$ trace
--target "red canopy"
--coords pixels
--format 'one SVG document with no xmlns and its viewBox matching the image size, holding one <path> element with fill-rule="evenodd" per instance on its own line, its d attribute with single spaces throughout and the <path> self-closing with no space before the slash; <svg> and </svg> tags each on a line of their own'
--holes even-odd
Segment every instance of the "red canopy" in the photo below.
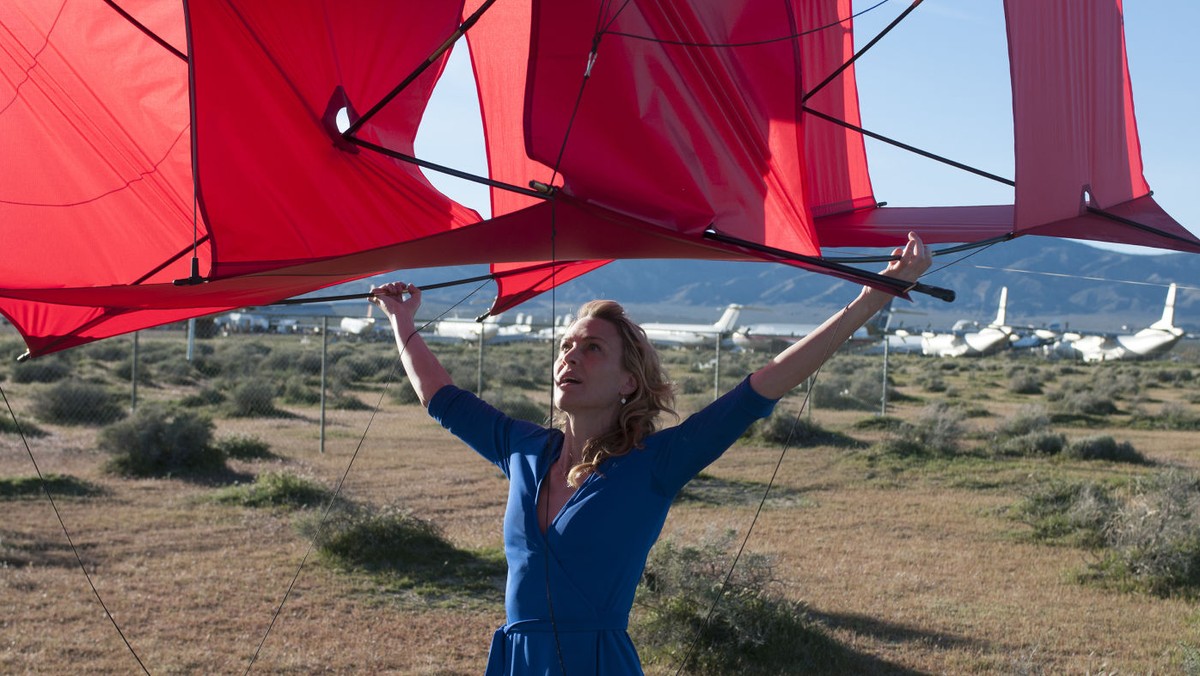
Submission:
<svg viewBox="0 0 1200 676">
<path fill-rule="evenodd" d="M 788 6 L 730 0 L 679 3 L 503 2 L 490 6 L 469 32 L 492 179 L 521 187 L 534 179 L 556 186 L 552 200 L 495 189 L 489 221 L 436 191 L 406 157 L 444 61 L 438 50 L 463 18 L 462 4 L 383 0 L 284 2 L 217 0 L 179 4 L 154 2 L 90 3 L 11 0 L 0 5 L 0 128 L 6 150 L 0 176 L 0 311 L 20 330 L 33 355 L 171 321 L 280 299 L 399 268 L 492 262 L 504 274 L 496 308 L 507 307 L 614 258 L 725 258 L 781 260 L 780 256 L 707 239 L 705 231 L 817 258 L 823 246 L 893 246 L 915 229 L 930 243 L 971 241 L 1010 234 L 1047 234 L 1200 251 L 1200 242 L 1154 204 L 1142 175 L 1118 3 L 1015 0 L 1006 3 L 1012 68 L 1017 167 L 1015 205 L 897 209 L 875 207 L 864 151 L 853 66 L 816 88 L 853 55 L 849 0 L 813 0 Z M 202 283 L 174 284 L 191 277 L 193 260 Z M 354 121 L 353 143 L 341 134 Z"/>
</svg>

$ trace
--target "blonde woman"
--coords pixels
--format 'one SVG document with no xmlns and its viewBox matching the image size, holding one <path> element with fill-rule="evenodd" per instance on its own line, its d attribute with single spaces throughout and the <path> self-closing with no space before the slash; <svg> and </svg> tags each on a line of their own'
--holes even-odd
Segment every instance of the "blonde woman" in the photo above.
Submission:
<svg viewBox="0 0 1200 676">
<path fill-rule="evenodd" d="M 373 300 L 388 314 L 408 378 L 430 415 L 503 472 L 510 482 L 503 530 L 508 569 L 505 625 L 494 634 L 486 674 L 642 674 L 638 656 L 625 628 L 648 553 L 661 532 L 671 502 L 685 484 L 732 445 L 752 422 L 770 414 L 776 401 L 816 371 L 826 356 L 886 304 L 889 294 L 869 288 L 804 339 L 792 345 L 716 401 L 676 426 L 658 430 L 659 414 L 672 413 L 673 395 L 656 353 L 643 332 L 612 300 L 587 302 L 562 338 L 554 369 L 553 401 L 558 423 L 549 428 L 508 417 L 474 395 L 458 388 L 416 331 L 414 318 L 421 301 L 421 290 L 410 284 L 392 283 L 374 290 Z M 922 241 L 912 233 L 883 274 L 914 282 L 932 261 Z"/>
</svg>

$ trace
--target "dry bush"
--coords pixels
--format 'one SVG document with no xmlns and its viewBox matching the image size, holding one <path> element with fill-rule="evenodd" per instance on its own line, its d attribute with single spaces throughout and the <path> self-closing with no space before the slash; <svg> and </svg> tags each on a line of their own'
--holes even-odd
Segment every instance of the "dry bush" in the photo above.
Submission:
<svg viewBox="0 0 1200 676">
<path fill-rule="evenodd" d="M 34 396 L 34 407 L 35 415 L 44 422 L 67 425 L 103 425 L 120 419 L 125 416 L 125 408 L 120 402 L 119 398 L 102 385 L 74 380 L 59 381 L 47 389 L 38 391 Z"/>
<path fill-rule="evenodd" d="M 1133 494 L 1109 525 L 1105 533 L 1110 553 L 1103 562 L 1095 567 L 1098 576 L 1125 586 L 1132 586 L 1160 596 L 1179 594 L 1189 597 L 1200 597 L 1200 481 L 1196 476 L 1175 470 L 1154 474 L 1136 483 Z"/>
<path fill-rule="evenodd" d="M 630 630 L 646 667 L 668 666 L 690 674 L 769 674 L 790 673 L 798 664 L 817 671 L 837 670 L 847 673 L 847 653 L 808 616 L 801 604 L 786 599 L 776 588 L 772 560 L 764 555 L 744 552 L 734 567 L 733 533 L 718 537 L 709 536 L 695 546 L 679 547 L 669 540 L 658 543 L 651 553 L 638 590 Z"/>
<path fill-rule="evenodd" d="M 104 428 L 98 436 L 98 447 L 112 455 L 104 467 L 110 473 L 127 476 L 184 476 L 217 472 L 225 469 L 224 454 L 212 444 L 214 426 L 211 419 L 188 411 L 176 410 L 159 406 L 145 406 L 138 410 L 132 417 Z"/>
<path fill-rule="evenodd" d="M 1070 441 L 1062 451 L 1064 457 L 1081 460 L 1104 460 L 1140 464 L 1145 464 L 1149 461 L 1128 442 L 1116 442 L 1113 437 L 1106 435 L 1096 435 Z"/>
</svg>

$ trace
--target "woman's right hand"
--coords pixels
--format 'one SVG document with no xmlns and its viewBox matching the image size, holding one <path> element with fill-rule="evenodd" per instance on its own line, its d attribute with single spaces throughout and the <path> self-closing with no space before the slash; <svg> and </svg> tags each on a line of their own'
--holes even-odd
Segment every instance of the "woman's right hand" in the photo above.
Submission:
<svg viewBox="0 0 1200 676">
<path fill-rule="evenodd" d="M 401 282 L 393 282 L 372 289 L 370 295 L 370 301 L 376 304 L 395 322 L 400 322 L 402 326 L 411 326 L 415 321 L 415 316 L 421 302 L 421 292 L 419 288 L 412 284 Z M 408 294 L 407 299 L 403 294 Z"/>
</svg>

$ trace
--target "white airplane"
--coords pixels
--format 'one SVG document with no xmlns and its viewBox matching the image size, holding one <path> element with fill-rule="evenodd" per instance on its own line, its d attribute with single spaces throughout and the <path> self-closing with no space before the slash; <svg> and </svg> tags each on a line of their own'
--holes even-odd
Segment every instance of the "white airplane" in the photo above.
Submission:
<svg viewBox="0 0 1200 676">
<path fill-rule="evenodd" d="M 923 354 L 923 336 L 919 333 L 913 333 L 903 329 L 897 329 L 882 336 L 882 341 L 865 349 L 862 354 L 878 355 L 884 353 L 884 342 L 888 352 L 894 354 Z"/>
<path fill-rule="evenodd" d="M 994 353 L 1008 346 L 1014 335 L 1013 328 L 1006 325 L 1007 287 L 1002 287 L 998 312 L 994 321 L 977 331 L 966 331 L 964 322 L 957 322 L 951 333 L 940 333 L 926 332 L 922 334 L 922 354 L 946 357 L 973 356 L 982 356 Z"/>
<path fill-rule="evenodd" d="M 485 343 L 490 343 L 498 335 L 500 328 L 499 322 L 502 315 L 489 316 L 482 321 L 464 318 L 448 318 L 431 322 L 427 326 L 423 327 L 421 333 L 426 342 L 477 342 L 481 337 Z"/>
<path fill-rule="evenodd" d="M 732 335 L 734 345 L 745 349 L 777 352 L 796 342 L 818 328 L 820 324 L 754 324 L 737 328 Z M 887 306 L 875 315 L 867 324 L 856 330 L 845 344 L 852 347 L 859 347 L 876 342 L 886 331 L 886 327 L 889 321 L 891 302 Z"/>
<path fill-rule="evenodd" d="M 494 344 L 533 341 L 539 339 L 532 326 L 533 318 L 532 314 L 526 315 L 519 312 L 513 324 L 499 326 L 495 336 L 487 342 Z"/>
<path fill-rule="evenodd" d="M 368 336 L 376 331 L 376 318 L 373 317 L 374 304 L 368 303 L 367 314 L 363 317 L 347 316 L 341 318 L 339 325 L 340 331 L 343 333 L 356 336 Z"/>
<path fill-rule="evenodd" d="M 726 309 L 720 319 L 712 325 L 698 324 L 648 323 L 641 325 L 649 340 L 656 345 L 672 347 L 698 347 L 715 345 L 718 338 L 727 335 L 733 330 L 743 306 L 731 303 Z"/>
<path fill-rule="evenodd" d="M 1177 290 L 1176 283 L 1171 283 L 1168 289 L 1162 317 L 1148 327 L 1132 334 L 1110 335 L 1085 335 L 1073 332 L 1063 334 L 1062 340 L 1054 346 L 1054 353 L 1063 356 L 1079 358 L 1086 362 L 1149 358 L 1163 354 L 1172 349 L 1185 334 L 1184 330 L 1174 325 L 1174 307 Z"/>
</svg>

